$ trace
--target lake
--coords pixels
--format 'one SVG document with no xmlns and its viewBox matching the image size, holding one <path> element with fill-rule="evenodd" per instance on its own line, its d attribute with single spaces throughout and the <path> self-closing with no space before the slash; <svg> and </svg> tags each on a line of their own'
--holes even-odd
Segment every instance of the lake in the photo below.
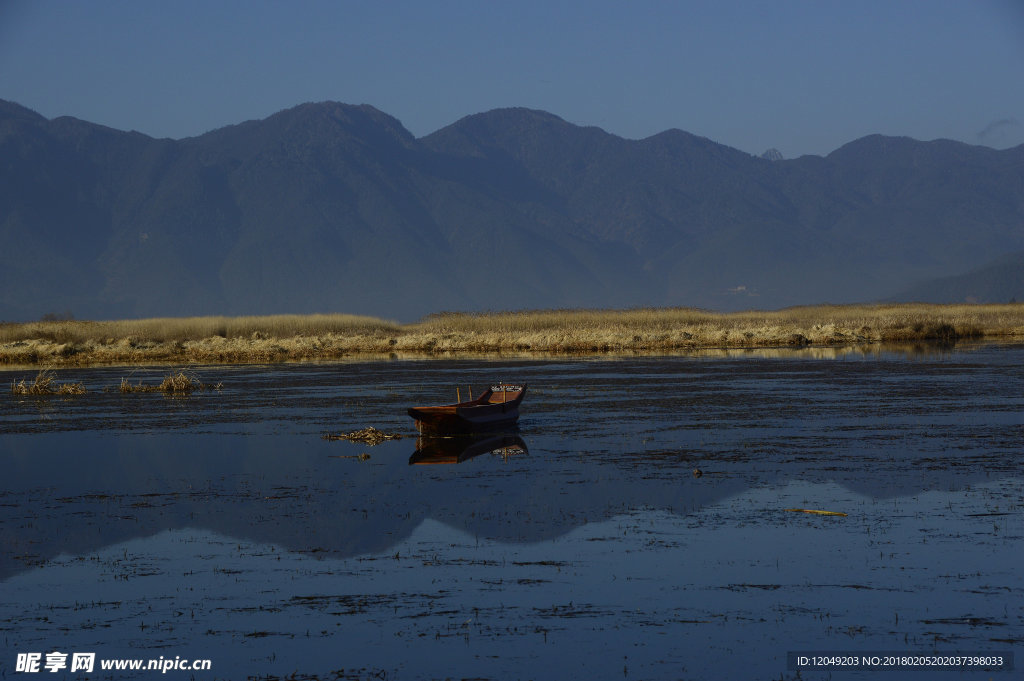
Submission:
<svg viewBox="0 0 1024 681">
<path fill-rule="evenodd" d="M 58 380 L 85 383 L 86 395 L 22 397 L 5 392 L 11 381 L 34 376 L 34 370 L 2 370 L 0 524 L 0 678 L 148 678 L 161 672 L 102 670 L 101 662 L 136 659 L 171 666 L 166 678 L 225 679 L 617 678 L 622 679 L 1013 679 L 1024 640 L 1024 346 L 977 345 L 961 348 L 830 349 L 708 352 L 666 356 L 379 360 L 192 368 L 201 381 L 223 387 L 182 397 L 116 392 L 122 378 L 155 385 L 168 370 L 157 366 L 58 370 Z M 418 440 L 406 407 L 452 401 L 500 380 L 529 384 L 517 432 L 484 438 Z M 375 446 L 323 438 L 368 426 L 407 436 Z M 95 653 L 93 672 L 70 671 L 74 653 Z M 932 666 L 919 675 L 896 667 L 902 655 Z M 185 671 L 180 663 L 209 659 L 209 670 Z"/>
</svg>

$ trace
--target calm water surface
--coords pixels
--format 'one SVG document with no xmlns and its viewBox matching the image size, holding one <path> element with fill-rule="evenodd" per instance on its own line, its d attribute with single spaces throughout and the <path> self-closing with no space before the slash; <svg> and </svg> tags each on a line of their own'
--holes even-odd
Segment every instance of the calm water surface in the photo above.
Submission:
<svg viewBox="0 0 1024 681">
<path fill-rule="evenodd" d="M 0 396 L 0 678 L 370 678 L 873 679 L 904 678 L 1016 679 L 1022 671 L 888 672 L 794 670 L 787 662 L 794 651 L 1017 654 L 1024 648 L 1024 347 L 983 346 L 938 352 L 846 352 L 708 353 L 702 356 L 528 360 L 407 360 L 197 368 L 199 378 L 224 388 L 183 398 L 112 392 L 122 378 L 157 384 L 164 368 L 99 368 L 58 371 L 58 379 L 84 382 L 90 393 L 75 398 Z M 444 402 L 498 380 L 529 383 L 518 433 L 481 440 L 417 441 L 406 406 Z M 16 672 L 18 653 L 95 652 L 98 659 L 211 659 L 210 671 L 54 673 Z M 367 426 L 408 435 L 373 447 L 321 437 Z M 33 371 L 0 371 L 4 385 Z M 810 514 L 786 509 L 828 510 L 846 516 Z"/>
</svg>

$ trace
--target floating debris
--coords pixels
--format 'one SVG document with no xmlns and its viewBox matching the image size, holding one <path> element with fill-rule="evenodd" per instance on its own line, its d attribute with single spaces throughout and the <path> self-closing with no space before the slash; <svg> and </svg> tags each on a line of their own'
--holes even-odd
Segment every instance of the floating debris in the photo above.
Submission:
<svg viewBox="0 0 1024 681">
<path fill-rule="evenodd" d="M 345 434 L 332 434 L 328 433 L 323 435 L 323 439 L 330 440 L 345 440 L 364 443 L 370 446 L 374 446 L 388 440 L 400 439 L 404 437 L 401 433 L 386 433 L 371 426 Z"/>
<path fill-rule="evenodd" d="M 330 458 L 355 459 L 362 461 L 370 460 L 371 455 L 367 452 L 363 452 L 357 455 L 330 455 Z"/>
<path fill-rule="evenodd" d="M 695 478 L 699 478 L 703 476 L 703 471 L 699 468 L 695 468 L 692 473 L 693 477 Z"/>
<path fill-rule="evenodd" d="M 848 513 L 822 510 L 794 508 L 784 509 L 784 511 L 791 512 L 798 512 L 811 514 L 846 517 Z"/>
</svg>

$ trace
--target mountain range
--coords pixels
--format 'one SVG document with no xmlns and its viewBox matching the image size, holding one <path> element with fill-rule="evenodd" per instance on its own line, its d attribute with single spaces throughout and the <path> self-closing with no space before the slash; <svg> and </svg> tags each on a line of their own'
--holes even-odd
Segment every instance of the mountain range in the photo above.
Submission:
<svg viewBox="0 0 1024 681">
<path fill-rule="evenodd" d="M 693 306 L 724 310 L 880 300 L 900 295 L 939 301 L 1024 299 L 1024 145 L 1003 151 L 945 140 L 925 142 L 873 134 L 822 156 L 760 158 L 677 129 L 632 141 L 543 112 L 513 107 L 472 115 L 419 139 L 392 117 L 368 105 L 315 102 L 183 140 L 157 139 L 65 117 L 50 120 L 15 103 L 0 100 L 0 240 L 5 250 L 0 276 L 0 319 L 25 320 L 64 310 L 79 318 L 326 312 L 368 314 L 407 321 L 436 311 L 574 307 Z"/>
</svg>

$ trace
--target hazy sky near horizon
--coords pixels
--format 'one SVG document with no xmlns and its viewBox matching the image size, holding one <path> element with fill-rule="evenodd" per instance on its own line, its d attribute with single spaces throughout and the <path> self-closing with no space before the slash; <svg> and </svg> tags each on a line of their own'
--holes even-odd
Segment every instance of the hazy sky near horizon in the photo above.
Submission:
<svg viewBox="0 0 1024 681">
<path fill-rule="evenodd" d="M 593 125 L 626 138 L 641 138 L 677 127 L 757 155 L 774 146 L 788 158 L 810 153 L 822 155 L 866 134 L 906 135 L 923 140 L 946 138 L 1001 148 L 1024 143 L 1024 0 L 720 0 L 663 2 L 587 0 L 452 1 L 363 1 L 177 0 L 170 2 L 127 0 L 0 0 L 0 98 L 17 102 L 50 118 L 65 115 L 158 137 L 186 137 L 272 113 L 308 101 L 366 102 L 399 119 L 416 136 L 426 135 L 467 115 L 501 107 L 520 106 L 546 110 L 578 125 Z"/>
</svg>

